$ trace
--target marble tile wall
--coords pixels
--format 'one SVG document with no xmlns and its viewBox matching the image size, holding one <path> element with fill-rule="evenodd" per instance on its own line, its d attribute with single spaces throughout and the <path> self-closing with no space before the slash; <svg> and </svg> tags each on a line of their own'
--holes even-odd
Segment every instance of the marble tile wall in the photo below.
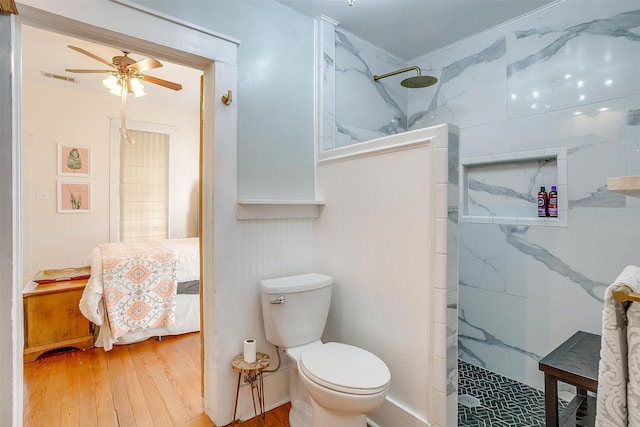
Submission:
<svg viewBox="0 0 640 427">
<path fill-rule="evenodd" d="M 329 137 L 324 140 L 325 147 L 332 146 L 336 148 L 407 131 L 406 91 L 399 83 L 403 76 L 394 76 L 377 81 L 373 80 L 374 75 L 380 75 L 406 67 L 403 61 L 337 28 L 334 35 L 335 46 L 323 42 L 324 63 L 329 63 L 331 59 L 330 51 L 334 48 L 335 58 L 333 65 L 335 72 L 334 84 L 335 88 L 335 122 L 328 124 L 336 129 L 333 143 Z"/>
<path fill-rule="evenodd" d="M 625 155 L 627 175 L 640 175 L 640 95 L 627 97 L 627 108 L 626 147 L 626 153 Z M 640 206 L 640 200 L 635 200 L 636 206 Z"/>
<path fill-rule="evenodd" d="M 457 285 L 459 280 L 459 177 L 460 136 L 458 131 L 449 133 L 448 157 L 447 198 L 447 256 L 446 305 L 446 336 L 445 340 L 446 356 L 446 417 L 442 425 L 453 425 L 453 420 L 457 420 L 458 402 L 458 324 L 457 320 L 458 312 L 459 289 Z"/>
<path fill-rule="evenodd" d="M 461 170 L 464 187 L 460 195 L 462 222 L 495 223 L 517 225 L 554 224 L 566 226 L 567 206 L 566 197 L 556 199 L 559 203 L 555 212 L 561 211 L 559 217 L 552 218 L 540 217 L 536 190 L 543 188 L 548 192 L 555 186 L 557 193 L 566 194 L 566 148 L 551 149 L 506 153 L 488 156 L 481 156 L 461 159 Z M 514 181 L 514 175 L 519 178 Z"/>
<path fill-rule="evenodd" d="M 640 200 L 606 191 L 606 177 L 640 174 L 640 6 L 637 1 L 616 1 L 566 0 L 414 61 L 425 73 L 438 77 L 439 83 L 429 88 L 405 90 L 406 109 L 402 107 L 402 96 L 394 97 L 400 108 L 388 110 L 385 123 L 391 122 L 389 111 L 406 111 L 408 129 L 417 129 L 447 122 L 460 126 L 460 158 L 563 147 L 567 149 L 567 190 L 558 196 L 567 198 L 567 226 L 461 223 L 459 229 L 459 356 L 464 360 L 542 389 L 542 376 L 538 369 L 538 360 L 579 329 L 600 334 L 603 291 L 627 264 L 640 265 L 637 247 L 640 242 Z M 364 121 L 357 124 L 338 107 L 347 103 L 338 86 L 338 73 L 336 77 L 336 132 L 348 122 L 355 132 L 341 144 L 367 136 Z M 338 37 L 336 44 L 336 69 L 356 69 L 346 58 L 368 61 L 373 57 L 354 54 L 348 37 Z M 533 197 L 538 189 L 528 185 L 532 175 L 513 171 L 513 198 Z M 380 123 L 368 128 L 370 132 L 381 132 Z M 482 191 L 489 193 L 497 189 L 487 184 Z M 373 117 L 385 109 L 372 107 Z M 370 71 L 375 67 L 359 64 L 360 69 Z M 358 113 L 367 114 L 369 105 Z"/>
<path fill-rule="evenodd" d="M 335 28 L 336 22 L 326 17 L 322 16 L 317 22 L 317 41 L 318 45 L 316 63 L 318 68 L 317 72 L 316 87 L 317 92 L 316 97 L 318 104 L 316 110 L 317 113 L 316 122 L 318 130 L 317 139 L 317 146 L 320 151 L 326 151 L 336 148 L 336 134 L 335 101 L 336 96 L 335 85 L 335 53 L 336 49 L 335 40 Z"/>
<path fill-rule="evenodd" d="M 640 9 L 637 2 L 590 2 L 590 8 L 568 0 L 422 60 L 419 66 L 439 71 L 440 82 L 430 99 L 417 100 L 413 93 L 409 99 L 410 128 L 448 120 L 461 126 L 461 158 L 511 152 L 566 147 L 567 188 L 563 195 L 568 200 L 567 227 L 460 223 L 459 355 L 462 359 L 539 388 L 544 387 L 537 361 L 577 330 L 600 333 L 603 290 L 626 265 L 640 263 L 636 247 L 640 239 L 640 229 L 637 225 L 638 210 L 624 196 L 606 191 L 606 177 L 637 173 L 637 144 L 633 138 L 633 103 L 639 93 L 640 47 Z M 479 201 L 508 187 L 514 206 L 537 193 L 537 171 L 528 174 L 523 170 L 513 169 L 511 186 L 475 186 L 471 191 Z M 482 103 L 482 109 L 468 106 Z M 482 210 L 480 202 L 472 208 Z"/>
</svg>

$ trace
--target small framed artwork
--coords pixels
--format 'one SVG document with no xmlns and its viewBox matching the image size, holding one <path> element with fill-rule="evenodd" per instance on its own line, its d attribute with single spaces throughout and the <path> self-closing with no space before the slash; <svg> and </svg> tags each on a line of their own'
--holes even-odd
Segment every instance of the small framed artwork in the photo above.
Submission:
<svg viewBox="0 0 640 427">
<path fill-rule="evenodd" d="M 90 148 L 85 146 L 79 146 L 63 144 L 58 144 L 58 176 L 69 176 L 86 177 L 90 176 L 91 170 Z"/>
<path fill-rule="evenodd" d="M 91 182 L 80 182 L 58 181 L 58 192 L 57 196 L 58 206 L 58 213 L 88 213 L 92 211 L 91 192 Z"/>
</svg>

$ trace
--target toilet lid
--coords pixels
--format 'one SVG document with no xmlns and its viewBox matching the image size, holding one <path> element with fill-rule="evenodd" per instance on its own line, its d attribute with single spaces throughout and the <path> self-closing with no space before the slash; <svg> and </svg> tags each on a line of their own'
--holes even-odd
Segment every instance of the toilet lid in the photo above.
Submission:
<svg viewBox="0 0 640 427">
<path fill-rule="evenodd" d="M 363 349 L 345 344 L 332 342 L 309 349 L 301 354 L 299 366 L 302 371 L 313 381 L 330 389 L 346 393 L 366 395 L 381 392 L 387 388 L 390 380 L 390 371 L 384 362 L 375 355 Z"/>
</svg>

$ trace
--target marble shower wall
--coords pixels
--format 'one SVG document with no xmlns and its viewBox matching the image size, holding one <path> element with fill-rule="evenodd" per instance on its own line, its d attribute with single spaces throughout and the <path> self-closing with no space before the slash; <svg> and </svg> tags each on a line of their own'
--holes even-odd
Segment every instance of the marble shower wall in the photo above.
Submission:
<svg viewBox="0 0 640 427">
<path fill-rule="evenodd" d="M 494 217 L 491 199 L 496 207 L 514 207 L 514 217 L 522 217 L 522 200 L 531 200 L 531 218 L 537 217 L 534 199 L 540 185 L 558 185 L 559 177 L 526 167 L 509 169 L 498 186 L 480 176 L 468 181 L 467 201 L 475 214 L 485 214 L 484 223 L 466 222 L 462 211 L 460 218 L 459 356 L 464 360 L 542 389 L 544 380 L 538 369 L 538 360 L 579 329 L 600 334 L 603 291 L 627 264 L 640 264 L 637 247 L 640 242 L 637 201 L 606 190 L 606 177 L 640 173 L 637 133 L 634 117 L 640 91 L 640 10 L 637 2 L 564 1 L 418 61 L 421 68 L 436 70 L 441 82 L 422 98 L 415 91 L 408 94 L 410 129 L 447 121 L 461 126 L 461 158 L 499 157 L 554 148 L 566 148 L 566 190 L 558 194 L 568 206 L 566 226 L 528 225 L 526 219 L 515 222 Z"/>
<path fill-rule="evenodd" d="M 513 170 L 512 184 L 502 175 L 499 187 L 477 175 L 466 196 L 474 214 L 487 217 L 479 222 L 465 222 L 461 211 L 459 234 L 459 354 L 462 359 L 541 389 L 543 384 L 537 361 L 579 329 L 600 334 L 603 291 L 627 264 L 640 265 L 640 200 L 606 191 L 607 176 L 640 175 L 640 6 L 637 1 L 617 1 L 565 0 L 459 43 L 397 67 L 417 65 L 440 81 L 430 88 L 405 90 L 407 125 L 410 130 L 447 122 L 460 126 L 460 158 L 505 157 L 552 148 L 566 149 L 566 190 L 558 195 L 567 205 L 564 227 L 496 219 L 486 200 L 498 200 L 502 209 L 512 203 L 523 217 L 522 200 L 531 200 L 531 217 L 536 217 L 534 199 L 541 178 L 548 186 L 555 185 L 553 172 L 540 178 L 533 167 Z M 359 109 L 358 115 L 382 115 L 385 103 L 370 103 Z M 396 110 L 388 108 L 386 117 L 367 129 L 375 133 L 385 130 L 381 123 L 390 123 Z M 361 122 L 345 141 L 365 141 L 367 132 Z M 349 45 L 339 39 L 336 43 L 336 70 L 348 68 L 338 53 Z M 339 107 L 335 110 L 338 135 L 347 122 L 354 124 Z M 353 92 L 347 101 L 338 87 L 339 75 L 336 71 L 336 106 L 353 102 Z M 362 70 L 372 71 L 375 66 L 359 64 Z M 403 112 L 401 95 L 394 98 Z M 362 54 L 349 57 L 370 60 Z"/>
<path fill-rule="evenodd" d="M 640 263 L 637 246 L 640 241 L 637 202 L 606 190 L 606 177 L 640 173 L 637 133 L 633 118 L 640 91 L 640 9 L 637 2 L 586 2 L 565 1 L 422 59 L 419 64 L 424 69 L 438 70 L 440 81 L 436 87 L 409 94 L 409 127 L 417 128 L 447 121 L 461 126 L 460 158 L 503 154 L 566 147 L 567 191 L 558 195 L 569 202 L 565 228 L 542 225 L 518 225 L 492 217 L 491 210 L 485 209 L 486 223 L 470 223 L 460 219 L 459 355 L 462 359 L 542 389 L 543 383 L 537 361 L 578 329 L 600 333 L 603 291 L 626 265 Z M 503 205 L 518 206 L 524 198 L 533 198 L 539 189 L 531 186 L 540 172 L 513 169 L 510 186 L 479 185 L 490 181 L 489 175 L 469 181 L 466 197 L 476 213 L 483 210 L 482 200 L 500 195 Z M 546 176 L 546 188 L 559 182 Z M 537 216 L 532 202 L 531 218 Z"/>
<path fill-rule="evenodd" d="M 404 62 L 366 42 L 335 27 L 335 22 L 325 18 L 320 20 L 320 50 L 322 57 L 318 62 L 323 65 L 320 74 L 323 78 L 320 98 L 324 104 L 317 110 L 322 111 L 321 146 L 325 150 L 349 145 L 407 131 L 407 106 L 406 91 L 399 83 L 406 75 L 388 77 L 377 82 L 373 80 L 374 75 L 380 75 L 406 67 Z"/>
</svg>

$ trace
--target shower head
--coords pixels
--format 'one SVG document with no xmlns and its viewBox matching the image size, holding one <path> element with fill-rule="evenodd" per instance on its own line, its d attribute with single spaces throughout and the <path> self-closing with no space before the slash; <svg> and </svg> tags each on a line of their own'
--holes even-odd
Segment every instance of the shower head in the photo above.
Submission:
<svg viewBox="0 0 640 427">
<path fill-rule="evenodd" d="M 423 76 L 420 75 L 416 76 L 410 77 L 401 81 L 401 85 L 407 88 L 422 88 L 430 86 L 434 84 L 438 81 L 436 77 L 430 76 Z"/>
<path fill-rule="evenodd" d="M 422 88 L 430 86 L 436 83 L 438 79 L 432 76 L 422 76 L 420 68 L 416 66 L 413 66 L 381 75 L 376 75 L 373 77 L 374 81 L 409 71 L 414 70 L 417 72 L 417 75 L 412 77 L 407 78 L 401 81 L 401 86 L 409 88 Z"/>
</svg>

